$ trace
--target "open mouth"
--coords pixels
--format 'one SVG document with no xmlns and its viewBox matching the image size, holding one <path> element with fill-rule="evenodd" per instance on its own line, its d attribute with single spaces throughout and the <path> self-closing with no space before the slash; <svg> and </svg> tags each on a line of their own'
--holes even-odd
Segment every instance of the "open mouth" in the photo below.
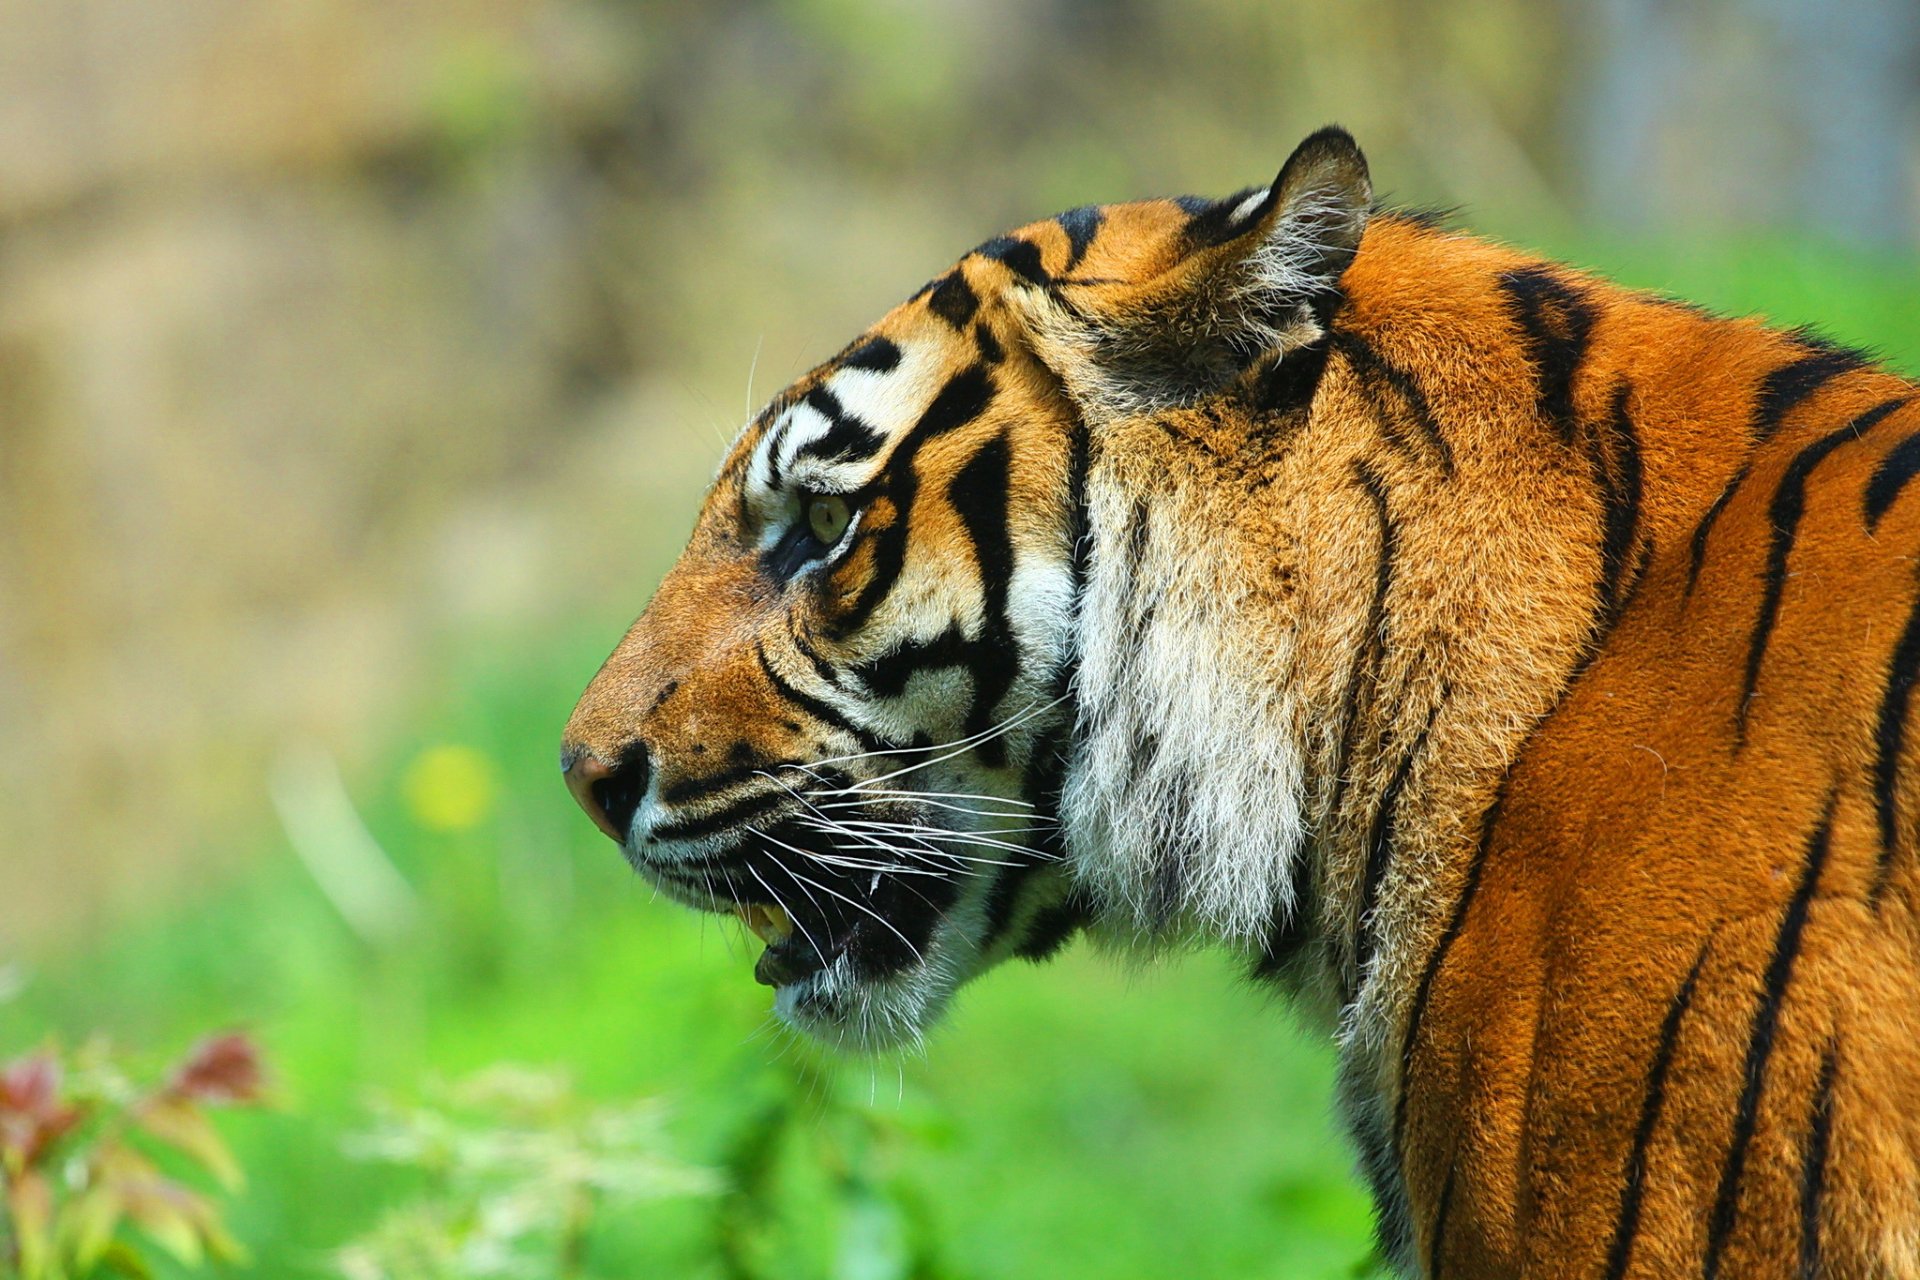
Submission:
<svg viewBox="0 0 1920 1280">
<path fill-rule="evenodd" d="M 950 868 L 892 863 L 870 853 L 838 847 L 819 833 L 781 830 L 755 836 L 730 852 L 691 863 L 641 865 L 641 869 L 677 899 L 703 909 L 733 914 L 766 946 L 753 967 L 756 982 L 782 989 L 806 984 L 832 969 L 844 978 L 879 981 L 921 962 L 936 924 L 957 897 L 956 873 Z"/>
<path fill-rule="evenodd" d="M 776 988 L 797 983 L 825 969 L 833 952 L 817 955 L 813 946 L 799 931 L 792 916 L 781 906 L 756 904 L 737 905 L 733 913 L 767 946 L 753 968 L 755 980 L 763 985 Z"/>
</svg>

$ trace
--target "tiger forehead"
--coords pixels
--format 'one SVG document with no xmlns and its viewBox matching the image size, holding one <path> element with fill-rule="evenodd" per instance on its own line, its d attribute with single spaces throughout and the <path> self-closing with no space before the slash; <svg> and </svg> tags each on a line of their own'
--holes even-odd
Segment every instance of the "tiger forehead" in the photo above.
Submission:
<svg viewBox="0 0 1920 1280">
<path fill-rule="evenodd" d="M 1208 217 L 1230 213 L 1243 199 L 1239 195 L 1220 202 L 1193 198 L 1153 199 L 1072 209 L 985 242 L 973 253 L 1000 260 L 1017 275 L 1039 284 L 1062 285 L 1142 282 L 1160 274 L 1178 263 L 1192 247 L 1193 237 Z"/>
<path fill-rule="evenodd" d="M 749 446 L 742 458 L 742 481 L 752 489 L 773 492 L 796 487 L 830 490 L 852 489 L 865 482 L 894 440 L 911 428 L 952 375 L 981 361 L 976 338 L 960 341 L 939 333 L 892 336 L 876 332 L 863 337 L 833 362 L 810 375 L 769 408 L 749 435 Z"/>
<path fill-rule="evenodd" d="M 1189 199 L 1158 199 L 1072 209 L 980 244 L 835 357 L 784 391 L 746 430 L 723 472 L 750 490 L 771 491 L 792 487 L 803 477 L 828 488 L 854 488 L 865 481 L 892 441 L 908 430 L 948 378 L 976 365 L 998 365 L 1004 358 L 1004 336 L 992 321 L 999 295 L 1007 286 L 1057 288 L 1148 280 L 1172 267 L 1189 251 L 1195 230 L 1212 214 L 1240 202 L 1236 196 L 1220 203 Z"/>
</svg>

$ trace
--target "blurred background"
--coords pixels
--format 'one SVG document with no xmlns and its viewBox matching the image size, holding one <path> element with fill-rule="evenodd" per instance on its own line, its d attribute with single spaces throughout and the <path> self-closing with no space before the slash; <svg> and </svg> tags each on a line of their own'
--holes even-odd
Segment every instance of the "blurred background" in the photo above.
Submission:
<svg viewBox="0 0 1920 1280">
<path fill-rule="evenodd" d="M 1215 958 L 1125 975 L 1088 956 L 987 980 L 923 1061 L 824 1067 L 761 1027 L 763 999 L 733 932 L 651 903 L 564 798 L 553 756 L 569 705 L 672 558 L 723 444 L 757 404 L 988 234 L 1069 206 L 1155 194 L 1224 192 L 1269 178 L 1301 135 L 1336 120 L 1357 134 L 1389 199 L 1460 208 L 1459 222 L 1646 286 L 1825 330 L 1920 369 L 1920 9 L 1907 0 L 1288 0 L 166 0 L 0 0 L 0 994 L 0 1051 L 97 1032 L 167 1047 L 211 1024 L 252 1026 L 282 1066 L 287 1105 L 241 1135 L 258 1171 L 237 1222 L 265 1274 L 323 1274 L 407 1178 L 351 1164 L 339 1143 L 367 1093 L 510 1058 L 566 1066 L 590 1093 L 665 1097 L 684 1158 L 726 1168 L 733 1193 L 629 1216 L 595 1239 L 592 1274 L 785 1275 L 1346 1274 L 1367 1255 L 1365 1211 L 1327 1117 L 1326 1057 Z M 761 1200 L 741 1201 L 750 1143 L 785 1097 L 797 1118 Z"/>
</svg>

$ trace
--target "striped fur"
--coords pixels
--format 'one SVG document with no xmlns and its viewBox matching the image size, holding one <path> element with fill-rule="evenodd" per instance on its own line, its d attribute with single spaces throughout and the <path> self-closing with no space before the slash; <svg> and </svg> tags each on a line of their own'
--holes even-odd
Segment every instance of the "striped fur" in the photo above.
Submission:
<svg viewBox="0 0 1920 1280">
<path fill-rule="evenodd" d="M 1307 140 L 1272 185 L 1216 201 L 1151 201 L 1076 210 L 986 243 L 769 406 L 736 441 L 681 561 L 580 701 L 564 755 L 620 766 L 609 809 L 634 865 L 691 905 L 781 904 L 801 929 L 761 966 L 788 1021 L 840 1043 L 879 1047 L 917 1038 L 959 985 L 1008 955 L 1044 956 L 1079 928 L 1122 949 L 1209 939 L 1237 947 L 1338 1040 L 1341 1107 L 1377 1206 L 1383 1251 L 1408 1276 L 1868 1276 L 1920 1272 L 1920 1025 L 1911 708 L 1920 659 L 1920 392 L 1862 357 L 1805 335 L 1712 316 L 1370 206 L 1364 160 L 1332 129 Z M 808 502 L 844 494 L 853 522 L 831 547 L 807 541 Z"/>
</svg>

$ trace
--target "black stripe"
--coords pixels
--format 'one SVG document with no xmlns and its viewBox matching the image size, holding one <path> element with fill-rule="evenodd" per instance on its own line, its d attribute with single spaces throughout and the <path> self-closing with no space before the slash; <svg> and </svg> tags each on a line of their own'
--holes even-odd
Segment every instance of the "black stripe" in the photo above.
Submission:
<svg viewBox="0 0 1920 1280">
<path fill-rule="evenodd" d="M 1450 1162 L 1439 1199 L 1431 1232 L 1426 1280 L 1440 1280 L 1447 1224 L 1450 1213 L 1458 1166 L 1457 1159 Z"/>
<path fill-rule="evenodd" d="M 1789 331 L 1792 338 L 1806 348 L 1834 353 L 1845 357 L 1861 368 L 1871 365 L 1875 358 L 1869 351 L 1849 346 L 1820 331 L 1815 325 L 1799 325 Z"/>
<path fill-rule="evenodd" d="M 1020 276 L 1037 285 L 1046 286 L 1053 282 L 1044 268 L 1038 246 L 1022 238 L 1010 236 L 1000 236 L 986 242 L 976 248 L 975 252 L 1003 263 Z"/>
<path fill-rule="evenodd" d="M 1019 674 L 1020 656 L 1012 632 L 1008 610 L 1008 594 L 1015 558 L 1008 520 L 1010 493 L 1010 447 L 1005 435 L 996 435 L 981 446 L 952 479 L 946 497 L 961 519 L 971 543 L 981 580 L 983 627 L 971 646 L 969 665 L 973 680 L 973 700 L 963 728 L 967 737 L 983 733 L 992 727 L 994 713 Z M 990 768 L 1005 762 L 1005 737 L 997 736 L 982 741 L 973 751 Z"/>
<path fill-rule="evenodd" d="M 677 782 L 662 789 L 661 800 L 669 804 L 682 804 L 727 790 L 777 769 L 797 766 L 785 761 L 763 761 L 755 759 L 722 771 Z"/>
<path fill-rule="evenodd" d="M 1334 347 L 1347 357 L 1357 376 L 1371 395 L 1379 396 L 1379 386 L 1384 385 L 1400 400 L 1446 476 L 1454 474 L 1454 459 L 1450 446 L 1443 435 L 1424 390 L 1412 375 L 1380 356 L 1363 338 L 1349 330 L 1338 330 L 1331 335 Z M 1399 437 L 1383 412 L 1379 418 L 1390 443 L 1411 457 L 1416 455 L 1416 449 Z"/>
<path fill-rule="evenodd" d="M 1483 819 L 1481 836 L 1468 868 L 1464 884 L 1449 921 L 1428 957 L 1412 1001 L 1402 1041 L 1400 1078 L 1392 1129 L 1392 1149 L 1404 1159 L 1404 1146 L 1412 1067 L 1422 1025 L 1434 982 L 1451 949 L 1461 934 L 1478 887 L 1504 799 L 1501 795 L 1495 799 Z"/>
<path fill-rule="evenodd" d="M 892 522 L 876 534 L 870 579 L 847 612 L 831 621 L 834 628 L 844 636 L 863 624 L 889 592 L 904 567 L 912 504 L 919 490 L 915 464 L 919 449 L 930 441 L 971 422 L 984 412 L 994 396 L 994 381 L 982 366 L 972 366 L 953 375 L 936 395 L 925 412 L 896 447 L 888 465 L 881 491 L 890 500 L 894 510 Z"/>
<path fill-rule="evenodd" d="M 718 810 L 698 818 L 666 822 L 652 828 L 648 835 L 648 843 L 696 839 L 747 824 L 765 815 L 779 810 L 793 802 L 793 794 L 777 786 L 772 789 L 744 797 Z"/>
<path fill-rule="evenodd" d="M 1610 1247 L 1605 1276 L 1608 1280 L 1617 1280 L 1625 1274 L 1640 1221 L 1648 1159 L 1648 1149 L 1664 1105 L 1667 1078 L 1676 1048 L 1681 1025 L 1688 1010 L 1707 952 L 1704 944 L 1679 988 L 1670 1001 L 1662 1026 L 1648 1077 L 1647 1088 L 1625 1171 L 1620 1210 Z"/>
<path fill-rule="evenodd" d="M 1762 577 L 1763 594 L 1750 640 L 1742 692 L 1736 707 L 1736 746 L 1745 747 L 1750 709 L 1781 603 L 1791 551 L 1804 510 L 1806 484 L 1813 470 L 1837 447 L 1857 438 L 1902 403 L 1898 399 L 1877 406 L 1847 424 L 1803 448 L 1789 463 L 1769 505 L 1771 536 L 1768 558 Z"/>
<path fill-rule="evenodd" d="M 1037 963 L 1051 958 L 1072 938 L 1076 931 L 1090 922 L 1093 913 L 1084 899 L 1076 894 L 1070 894 L 1066 899 L 1036 912 L 1024 935 L 1011 953 L 1018 958 Z"/>
<path fill-rule="evenodd" d="M 1709 508 L 1692 535 L 1689 569 L 1684 596 L 1690 597 L 1703 566 L 1707 543 L 1711 530 L 1742 484 L 1749 473 L 1750 463 L 1743 463 L 1730 478 L 1727 484 Z"/>
<path fill-rule="evenodd" d="M 839 367 L 846 369 L 867 370 L 880 373 L 890 372 L 897 367 L 902 357 L 901 349 L 892 341 L 882 336 L 873 336 L 856 345 L 840 358 Z"/>
<path fill-rule="evenodd" d="M 852 670 L 873 697 L 894 698 L 901 696 L 909 679 L 921 671 L 967 666 L 972 660 L 974 647 L 957 625 L 950 624 L 944 631 L 928 640 L 906 640 L 882 655 L 856 664 Z"/>
<path fill-rule="evenodd" d="M 1545 267 L 1528 267 L 1500 274 L 1498 283 L 1509 299 L 1525 350 L 1536 371 L 1538 412 L 1555 426 L 1563 441 L 1570 444 L 1576 439 L 1577 419 L 1574 407 L 1574 386 L 1589 347 L 1595 312 L 1579 291 L 1555 272 Z"/>
<path fill-rule="evenodd" d="M 1282 415 L 1310 404 L 1324 375 L 1332 343 L 1323 337 L 1291 350 L 1272 360 L 1251 387 L 1254 408 L 1267 415 Z M 1256 423 L 1247 435 L 1248 446 L 1267 451 L 1272 450 L 1275 436 L 1285 422 Z"/>
<path fill-rule="evenodd" d="M 1821 1246 L 1821 1213 L 1831 1133 L 1834 1079 L 1837 1065 L 1836 1047 L 1830 1043 L 1824 1052 L 1812 1107 L 1806 1153 L 1802 1165 L 1800 1202 L 1801 1222 L 1798 1274 L 1801 1280 L 1818 1280 L 1822 1273 Z"/>
<path fill-rule="evenodd" d="M 1063 860 L 1065 849 L 1056 820 L 1051 826 L 1043 821 L 1030 849 L 1020 854 L 1007 851 L 1003 860 L 1009 865 L 991 869 L 996 873 L 984 904 L 985 924 L 978 946 L 981 955 L 989 953 L 1012 925 L 1023 887 L 1042 866 Z M 1051 734 L 1036 742 L 1023 774 L 1022 797 L 1031 807 L 1030 812 L 1057 820 L 1065 776 L 1066 756 L 1060 736 Z"/>
<path fill-rule="evenodd" d="M 959 330 L 965 330 L 980 305 L 978 297 L 960 269 L 956 267 L 933 284 L 927 298 L 929 309 Z"/>
<path fill-rule="evenodd" d="M 1629 410 L 1632 387 L 1624 378 L 1615 389 L 1609 421 L 1612 448 L 1606 448 L 1595 433 L 1594 477 L 1601 494 L 1603 507 L 1599 612 L 1605 625 L 1618 616 L 1624 604 L 1623 584 L 1630 550 L 1638 531 L 1643 477 L 1639 440 Z"/>
<path fill-rule="evenodd" d="M 1352 1127 L 1352 1137 L 1358 1149 L 1358 1163 L 1367 1184 L 1374 1210 L 1374 1235 L 1378 1252 L 1391 1256 L 1410 1246 L 1406 1238 L 1411 1232 L 1403 1189 L 1397 1178 L 1386 1136 L 1377 1125 L 1357 1124 Z"/>
<path fill-rule="evenodd" d="M 1787 414 L 1833 379 L 1863 368 L 1862 358 L 1856 353 L 1840 348 L 1817 348 L 1770 372 L 1761 380 L 1752 413 L 1749 433 L 1758 441 L 1766 441 L 1780 429 Z"/>
<path fill-rule="evenodd" d="M 1745 1163 L 1757 1120 L 1757 1113 L 1781 1007 L 1799 953 L 1810 906 L 1831 847 L 1836 792 L 1829 795 L 1822 817 L 1810 838 L 1805 868 L 1794 896 L 1783 915 L 1763 981 L 1762 998 L 1751 1029 L 1730 1145 L 1709 1219 L 1703 1280 L 1714 1280 L 1718 1273 L 1720 1258 L 1734 1226 Z"/>
<path fill-rule="evenodd" d="M 793 425 L 791 415 L 783 415 L 776 420 L 767 434 L 764 450 L 768 466 L 768 488 L 780 489 L 783 479 L 783 470 L 780 460 L 780 455 L 785 436 L 790 433 Z"/>
<path fill-rule="evenodd" d="M 1423 750 L 1440 709 L 1448 699 L 1450 691 L 1444 688 L 1431 706 L 1424 724 L 1403 755 L 1382 796 L 1374 817 L 1355 928 L 1353 992 L 1357 994 L 1378 944 L 1378 932 L 1369 923 L 1394 852 L 1399 828 L 1399 801 L 1414 764 Z"/>
<path fill-rule="evenodd" d="M 1261 189 L 1248 187 L 1223 198 L 1191 204 L 1193 197 L 1183 197 L 1175 200 L 1191 217 L 1183 232 L 1185 252 L 1190 252 L 1224 243 L 1249 230 L 1273 203 L 1277 193 L 1271 187 L 1266 190 L 1266 198 L 1241 218 L 1234 218 L 1234 210 Z"/>
<path fill-rule="evenodd" d="M 1072 678 L 1078 667 L 1078 637 L 1091 543 L 1087 488 L 1091 459 L 1090 433 L 1077 411 L 1073 411 L 1069 429 L 1066 529 L 1068 542 L 1065 551 L 1069 567 L 1072 617 L 1074 624 L 1069 646 L 1054 676 L 1054 696 L 1072 699 Z M 1077 699 L 1073 699 L 1072 716 L 1077 720 L 1078 708 Z"/>
<path fill-rule="evenodd" d="M 1055 220 L 1067 234 L 1069 242 L 1069 255 L 1061 274 L 1070 273 L 1079 265 L 1097 234 L 1104 220 L 1104 212 L 1097 206 L 1084 206 L 1058 214 Z"/>
<path fill-rule="evenodd" d="M 756 642 L 755 651 L 761 669 L 778 694 L 798 707 L 811 717 L 854 738 L 864 750 L 871 752 L 889 749 L 892 745 L 869 730 L 855 723 L 831 705 L 800 690 L 782 677 L 773 667 L 763 646 Z"/>
<path fill-rule="evenodd" d="M 983 622 L 979 636 L 969 639 L 956 621 L 930 640 L 906 640 L 882 655 L 858 664 L 855 673 L 875 697 L 900 697 L 912 675 L 927 670 L 964 666 L 973 682 L 973 697 L 963 732 L 968 738 L 992 728 L 992 715 L 1018 675 L 1019 657 L 1008 615 L 1008 588 L 1013 569 L 1014 551 L 1007 521 L 1009 449 L 1005 436 L 996 436 L 977 451 L 948 486 L 947 496 L 966 528 L 980 574 Z M 997 736 L 981 742 L 974 751 L 988 766 L 997 766 L 1005 760 L 1005 741 Z"/>
<path fill-rule="evenodd" d="M 1872 533 L 1907 484 L 1920 470 L 1920 433 L 1901 440 L 1887 455 L 1876 469 L 1865 491 L 1863 510 L 1868 529 Z"/>
<path fill-rule="evenodd" d="M 1920 599 L 1916 599 L 1891 657 L 1876 728 L 1873 773 L 1875 803 L 1880 845 L 1868 902 L 1877 906 L 1888 882 L 1899 833 L 1896 786 L 1903 751 L 1908 712 L 1916 677 L 1920 675 Z"/>
<path fill-rule="evenodd" d="M 838 673 L 830 662 L 803 635 L 793 614 L 788 614 L 787 633 L 797 652 L 809 662 L 816 674 L 827 685 L 837 687 L 839 682 Z"/>
<path fill-rule="evenodd" d="M 974 339 L 982 360 L 988 364 L 999 364 L 1006 358 L 1004 349 L 986 322 L 977 322 L 974 326 Z"/>
<path fill-rule="evenodd" d="M 1391 516 L 1384 479 L 1365 461 L 1354 462 L 1355 475 L 1374 508 L 1379 546 L 1376 562 L 1375 582 L 1366 625 L 1343 695 L 1342 728 L 1333 771 L 1333 788 L 1328 807 L 1328 821 L 1336 820 L 1349 782 L 1349 772 L 1359 730 L 1360 701 L 1363 685 L 1370 694 L 1377 680 L 1387 625 L 1387 601 L 1393 582 L 1398 552 L 1398 529 Z"/>
<path fill-rule="evenodd" d="M 1012 923 L 1022 889 L 1036 872 L 1053 861 L 1050 857 L 1030 849 L 1019 852 L 997 851 L 997 860 L 1005 865 L 988 868 L 995 874 L 984 903 L 985 924 L 977 946 L 983 956 L 1002 940 Z"/>
</svg>

